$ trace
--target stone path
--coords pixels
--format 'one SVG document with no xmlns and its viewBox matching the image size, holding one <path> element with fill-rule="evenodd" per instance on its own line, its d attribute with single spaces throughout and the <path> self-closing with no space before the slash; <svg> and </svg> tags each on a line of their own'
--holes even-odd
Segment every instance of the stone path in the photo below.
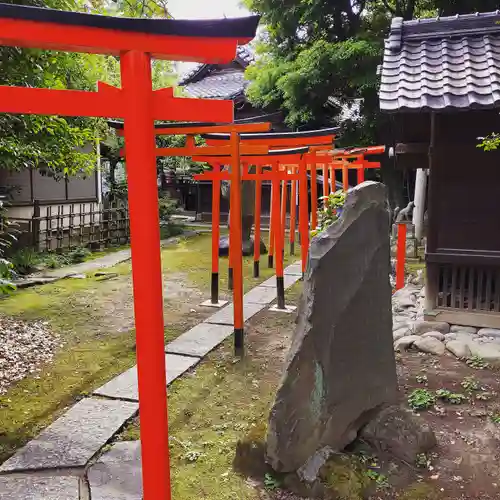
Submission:
<svg viewBox="0 0 500 500">
<path fill-rule="evenodd" d="M 59 269 L 51 270 L 46 270 L 42 272 L 25 278 L 15 282 L 19 288 L 26 288 L 32 286 L 41 285 L 54 282 L 67 277 L 88 273 L 102 269 L 113 267 L 119 264 L 127 261 L 131 259 L 131 249 L 127 248 L 95 259 L 71 266 L 66 266 Z M 160 241 L 161 247 L 166 247 L 177 244 L 180 240 L 180 237 L 173 237 Z M 196 231 L 188 230 L 183 233 L 182 237 L 191 237 L 201 233 L 210 231 L 201 229 Z"/>
<path fill-rule="evenodd" d="M 135 365 L 96 390 L 93 395 L 80 401 L 2 465 L 0 467 L 0 500 L 106 500 L 142 500 L 141 479 L 140 443 L 115 443 L 109 451 L 100 456 L 102 449 L 123 426 L 138 413 L 137 369 Z M 166 345 L 167 386 L 201 362 L 203 357 L 233 334 L 232 303 Z M 276 298 L 276 278 L 271 278 L 253 289 L 244 296 L 245 321 L 249 319 L 272 303 Z M 285 269 L 285 287 L 289 288 L 302 277 L 300 264 L 294 264 Z M 111 255 L 117 258 L 125 258 L 125 252 L 120 256 Z M 93 269 L 102 268 L 102 259 L 101 264 Z"/>
</svg>

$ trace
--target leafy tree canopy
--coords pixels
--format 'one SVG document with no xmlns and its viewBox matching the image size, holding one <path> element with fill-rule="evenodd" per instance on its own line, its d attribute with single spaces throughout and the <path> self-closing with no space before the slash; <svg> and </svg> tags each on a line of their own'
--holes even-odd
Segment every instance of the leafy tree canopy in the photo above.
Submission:
<svg viewBox="0 0 500 500">
<path fill-rule="evenodd" d="M 97 133 L 106 130 L 102 120 L 90 118 L 67 118 L 52 116 L 18 115 L 0 114 L 0 167 L 11 169 L 46 167 L 56 175 L 86 172 L 95 167 L 95 153 L 84 152 L 82 148 L 93 141 Z M 117 58 L 90 54 L 69 53 L 0 46 L 0 85 L 5 85 L 94 91 L 98 80 L 120 86 L 119 62 Z M 115 2 L 104 0 L 93 0 L 90 4 L 80 0 L 3 0 L 10 3 L 75 11 L 84 11 L 109 15 L 119 15 L 131 17 L 168 17 L 165 0 L 119 0 Z M 171 65 L 162 61 L 153 61 L 153 81 L 156 88 L 166 86 L 171 80 Z"/>
<path fill-rule="evenodd" d="M 258 47 L 259 61 L 247 70 L 247 76 L 251 82 L 247 92 L 251 102 L 258 106 L 284 109 L 287 115 L 286 120 L 290 127 L 327 125 L 338 121 L 341 113 L 357 99 L 363 98 L 361 113 L 363 118 L 360 122 L 347 124 L 347 129 L 353 131 L 345 138 L 349 144 L 376 141 L 375 133 L 379 119 L 377 91 L 378 86 L 377 67 L 382 61 L 383 43 L 388 31 L 392 17 L 399 16 L 406 20 L 414 18 L 493 10 L 500 7 L 500 1 L 496 0 L 287 0 L 285 9 L 282 0 L 245 0 L 247 7 L 263 16 L 266 32 Z"/>
</svg>

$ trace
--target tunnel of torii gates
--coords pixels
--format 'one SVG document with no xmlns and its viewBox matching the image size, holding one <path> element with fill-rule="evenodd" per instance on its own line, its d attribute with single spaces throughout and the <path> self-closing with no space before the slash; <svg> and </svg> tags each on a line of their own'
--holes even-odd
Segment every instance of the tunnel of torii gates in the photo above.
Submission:
<svg viewBox="0 0 500 500">
<path fill-rule="evenodd" d="M 163 19 L 128 19 L 0 3 L 0 44 L 4 46 L 101 54 L 120 57 L 122 88 L 99 84 L 96 92 L 0 86 L 0 112 L 6 113 L 119 118 L 124 120 L 130 218 L 140 417 L 143 490 L 144 500 L 171 500 L 162 288 L 154 120 L 177 121 L 206 121 L 231 124 L 234 120 L 233 103 L 229 101 L 175 98 L 172 89 L 152 90 L 151 58 L 205 63 L 228 64 L 235 58 L 238 44 L 248 44 L 255 36 L 260 17 L 198 21 Z M 230 127 L 225 130 L 231 134 L 229 163 L 239 166 L 239 139 Z M 239 184 L 240 168 L 234 168 L 231 172 L 234 184 Z M 235 196 L 234 208 L 237 213 L 240 200 Z"/>
<path fill-rule="evenodd" d="M 342 169 L 343 189 L 348 191 L 348 169 L 357 169 L 357 183 L 363 182 L 365 168 L 380 168 L 380 163 L 366 160 L 365 155 L 383 154 L 386 146 L 379 146 L 345 149 L 334 149 L 334 141 L 339 128 L 331 128 L 301 132 L 265 132 L 272 126 L 268 123 L 233 124 L 232 130 L 239 133 L 239 149 L 241 172 L 237 179 L 224 166 L 235 164 L 231 162 L 232 135 L 223 131 L 227 126 L 207 123 L 155 124 L 155 135 L 186 135 L 185 147 L 155 149 L 157 156 L 189 156 L 195 161 L 209 164 L 213 170 L 193 176 L 197 180 L 212 180 L 212 248 L 211 299 L 203 304 L 219 308 L 228 302 L 219 300 L 219 257 L 221 181 L 229 181 L 230 187 L 229 234 L 230 242 L 236 242 L 229 245 L 229 288 L 233 291 L 234 345 L 236 355 L 241 356 L 244 351 L 243 279 L 241 254 L 242 238 L 241 199 L 241 182 L 255 181 L 254 246 L 254 276 L 259 277 L 261 227 L 262 181 L 271 180 L 270 222 L 269 229 L 269 267 L 273 267 L 273 255 L 276 255 L 277 310 L 286 310 L 284 283 L 284 252 L 287 216 L 287 185 L 291 181 L 290 226 L 290 254 L 294 254 L 297 205 L 299 210 L 299 226 L 302 272 L 305 272 L 309 242 L 309 230 L 317 226 L 317 195 L 316 172 L 320 168 L 324 176 L 323 193 L 324 199 L 335 190 L 335 169 Z M 124 134 L 124 123 L 109 121 L 109 125 L 117 130 L 118 135 Z M 194 134 L 200 135 L 205 139 L 207 146 L 196 147 Z M 309 203 L 308 174 L 311 178 L 311 199 Z M 310 220 L 308 207 L 312 207 Z M 250 167 L 256 170 L 250 173 Z"/>
</svg>

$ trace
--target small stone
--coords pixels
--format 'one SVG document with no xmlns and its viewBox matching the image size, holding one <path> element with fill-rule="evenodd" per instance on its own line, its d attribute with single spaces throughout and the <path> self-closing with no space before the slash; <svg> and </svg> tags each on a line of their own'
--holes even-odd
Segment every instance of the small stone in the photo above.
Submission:
<svg viewBox="0 0 500 500">
<path fill-rule="evenodd" d="M 500 338 L 500 329 L 485 328 L 481 328 L 476 334 L 480 337 L 491 337 Z"/>
<path fill-rule="evenodd" d="M 430 331 L 432 332 L 427 332 L 422 335 L 423 339 L 425 337 L 431 337 L 436 339 L 440 341 L 444 341 L 445 340 L 445 336 L 443 333 L 436 331 Z"/>
<path fill-rule="evenodd" d="M 411 332 L 410 331 L 407 327 L 403 327 L 393 332 L 393 340 L 396 341 L 406 336 L 410 335 Z"/>
<path fill-rule="evenodd" d="M 416 335 L 421 335 L 428 332 L 437 331 L 445 334 L 449 333 L 450 329 L 450 325 L 448 323 L 444 322 L 422 321 L 418 321 L 413 324 L 412 328 L 412 332 Z"/>
<path fill-rule="evenodd" d="M 455 332 L 460 333 L 466 333 L 472 335 L 476 334 L 478 330 L 477 328 L 469 326 L 453 325 L 450 328 L 450 332 L 453 333 Z"/>
<path fill-rule="evenodd" d="M 408 463 L 413 464 L 419 454 L 429 452 L 436 444 L 436 439 L 434 434 L 429 426 L 422 418 L 417 416 L 410 411 L 398 406 L 389 406 L 381 410 L 365 427 L 360 434 L 360 437 L 380 452 L 389 454 Z"/>
<path fill-rule="evenodd" d="M 469 347 L 472 356 L 477 356 L 488 362 L 496 364 L 500 362 L 500 345 L 491 343 L 486 344 L 482 344 L 475 342 L 470 342 Z"/>
<path fill-rule="evenodd" d="M 394 343 L 394 348 L 396 351 L 400 351 L 409 349 L 413 344 L 415 341 L 421 338 L 420 336 L 412 335 L 408 336 L 406 336 L 401 338 Z"/>
<path fill-rule="evenodd" d="M 452 340 L 446 343 L 446 349 L 456 356 L 457 358 L 461 359 L 465 359 L 471 356 L 471 352 L 468 343 L 458 340 Z"/>
<path fill-rule="evenodd" d="M 443 355 L 445 351 L 445 347 L 444 343 L 437 339 L 433 337 L 421 337 L 415 341 L 413 345 L 421 351 L 427 353 L 437 355 Z"/>
<path fill-rule="evenodd" d="M 66 276 L 66 277 L 72 279 L 85 279 L 88 277 L 84 274 L 71 274 Z"/>
</svg>

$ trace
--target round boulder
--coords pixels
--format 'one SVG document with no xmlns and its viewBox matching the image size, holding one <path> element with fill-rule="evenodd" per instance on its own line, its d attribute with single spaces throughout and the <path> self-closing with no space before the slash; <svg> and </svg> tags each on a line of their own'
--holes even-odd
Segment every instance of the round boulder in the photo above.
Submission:
<svg viewBox="0 0 500 500">
<path fill-rule="evenodd" d="M 416 348 L 423 352 L 436 355 L 443 355 L 445 351 L 445 347 L 444 343 L 437 339 L 433 337 L 419 337 L 413 344 Z"/>
</svg>

